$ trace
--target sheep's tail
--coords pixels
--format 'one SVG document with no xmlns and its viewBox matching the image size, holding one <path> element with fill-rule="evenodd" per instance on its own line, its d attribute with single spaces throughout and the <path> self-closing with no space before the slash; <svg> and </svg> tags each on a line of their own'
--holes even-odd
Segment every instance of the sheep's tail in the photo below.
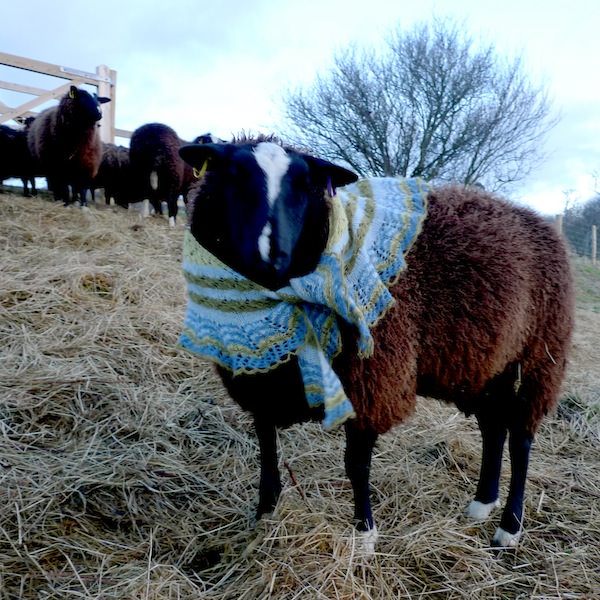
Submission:
<svg viewBox="0 0 600 600">
<path fill-rule="evenodd" d="M 158 174 L 156 170 L 153 170 L 150 174 L 150 185 L 152 189 L 152 190 L 157 191 L 158 189 Z"/>
</svg>

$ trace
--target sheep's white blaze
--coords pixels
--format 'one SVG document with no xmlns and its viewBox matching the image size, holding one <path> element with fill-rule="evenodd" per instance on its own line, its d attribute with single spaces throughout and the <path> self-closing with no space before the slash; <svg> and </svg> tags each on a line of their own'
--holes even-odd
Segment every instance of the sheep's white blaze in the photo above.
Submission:
<svg viewBox="0 0 600 600">
<path fill-rule="evenodd" d="M 254 149 L 254 155 L 257 163 L 264 173 L 267 187 L 267 200 L 271 211 L 281 190 L 281 182 L 283 177 L 287 171 L 291 160 L 283 148 L 277 144 L 270 142 L 261 142 Z M 266 262 L 270 262 L 271 236 L 272 230 L 270 222 L 267 220 L 259 237 L 258 242 L 258 248 L 262 259 Z"/>
</svg>

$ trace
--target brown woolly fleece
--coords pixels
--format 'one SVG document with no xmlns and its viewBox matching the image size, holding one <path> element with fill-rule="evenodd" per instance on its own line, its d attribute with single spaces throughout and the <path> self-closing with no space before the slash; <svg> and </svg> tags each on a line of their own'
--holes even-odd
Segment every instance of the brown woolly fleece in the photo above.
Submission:
<svg viewBox="0 0 600 600">
<path fill-rule="evenodd" d="M 574 320 L 573 289 L 567 253 L 564 244 L 552 226 L 531 210 L 513 205 L 479 189 L 460 186 L 435 188 L 429 195 L 427 216 L 420 235 L 407 256 L 407 267 L 392 288 L 396 303 L 374 329 L 375 350 L 372 358 L 360 360 L 353 350 L 352 330 L 346 329 L 344 351 L 333 364 L 355 409 L 358 423 L 382 433 L 401 422 L 414 411 L 416 393 L 454 403 L 466 414 L 486 412 L 499 415 L 507 422 L 534 435 L 543 416 L 556 405 L 564 373 Z"/>
<path fill-rule="evenodd" d="M 75 89 L 73 93 L 67 93 L 60 100 L 58 105 L 44 110 L 34 119 L 28 130 L 28 147 L 33 159 L 39 163 L 41 170 L 48 180 L 48 186 L 54 193 L 56 199 L 68 200 L 67 184 L 75 188 L 74 192 L 82 193 L 91 186 L 92 180 L 97 174 L 102 155 L 102 146 L 98 126 L 101 113 L 86 91 Z M 86 110 L 81 108 L 85 101 Z"/>
<path fill-rule="evenodd" d="M 172 128 L 162 123 L 149 123 L 139 127 L 133 132 L 130 143 L 130 153 L 131 175 L 133 186 L 137 195 L 136 200 L 149 198 L 155 209 L 160 213 L 160 201 L 175 201 L 181 193 L 185 198 L 190 186 L 194 180 L 191 167 L 182 160 L 179 155 L 179 149 L 188 142 L 181 140 Z M 152 189 L 151 178 L 151 172 L 156 172 L 158 188 Z"/>
</svg>

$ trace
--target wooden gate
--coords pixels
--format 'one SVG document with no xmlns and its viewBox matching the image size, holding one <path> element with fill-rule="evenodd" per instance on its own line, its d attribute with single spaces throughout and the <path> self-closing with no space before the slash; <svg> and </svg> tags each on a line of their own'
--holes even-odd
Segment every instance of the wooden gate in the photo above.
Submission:
<svg viewBox="0 0 600 600">
<path fill-rule="evenodd" d="M 98 95 L 107 97 L 112 100 L 102 106 L 103 117 L 100 123 L 101 139 L 105 142 L 114 142 L 115 136 L 129 138 L 132 133 L 115 128 L 116 94 L 116 86 L 117 72 L 104 65 L 97 66 L 95 73 L 87 72 L 72 68 L 52 64 L 0 52 L 0 65 L 56 77 L 67 81 L 50 90 L 0 80 L 0 88 L 35 97 L 13 108 L 0 101 L 0 124 L 18 117 L 36 116 L 34 109 L 53 99 L 57 99 L 64 95 L 71 85 L 79 86 L 83 84 L 96 86 Z"/>
</svg>

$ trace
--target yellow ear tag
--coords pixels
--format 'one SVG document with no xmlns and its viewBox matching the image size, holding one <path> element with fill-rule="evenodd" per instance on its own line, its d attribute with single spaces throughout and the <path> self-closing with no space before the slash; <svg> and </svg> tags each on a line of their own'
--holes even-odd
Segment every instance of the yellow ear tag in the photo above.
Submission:
<svg viewBox="0 0 600 600">
<path fill-rule="evenodd" d="M 69 97 L 70 99 L 74 99 L 75 97 L 75 91 L 73 86 L 72 85 L 69 91 Z"/>
<path fill-rule="evenodd" d="M 193 173 L 194 177 L 198 179 L 202 178 L 205 174 L 207 170 L 208 163 L 208 159 L 206 159 L 202 166 L 200 170 L 193 168 Z"/>
</svg>

